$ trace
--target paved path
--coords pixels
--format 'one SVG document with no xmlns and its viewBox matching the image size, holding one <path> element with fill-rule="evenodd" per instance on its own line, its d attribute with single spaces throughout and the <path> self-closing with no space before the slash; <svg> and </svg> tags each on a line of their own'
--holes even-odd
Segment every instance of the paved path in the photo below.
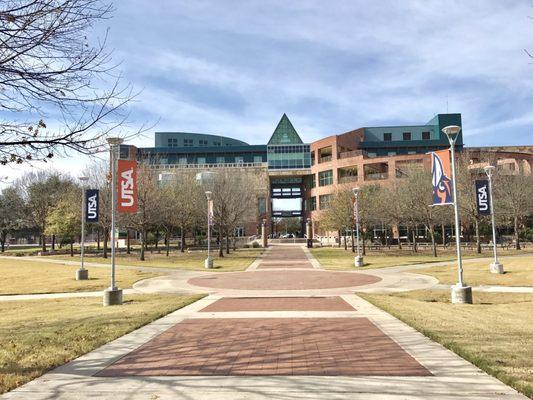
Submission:
<svg viewBox="0 0 533 400">
<path fill-rule="evenodd" d="M 513 390 L 391 316 L 346 290 L 347 283 L 338 282 L 327 272 L 316 268 L 303 249 L 275 247 L 269 250 L 251 271 L 245 273 L 270 285 L 274 282 L 265 275 L 275 272 L 287 281 L 304 279 L 301 284 L 308 289 L 282 289 L 288 294 L 281 296 L 278 289 L 238 288 L 230 281 L 232 296 L 228 295 L 226 289 L 215 289 L 211 295 L 76 359 L 5 395 L 2 399 L 153 399 L 213 400 L 236 399 L 262 400 L 325 399 L 391 399 L 395 400 L 434 399 L 526 399 Z M 311 289 L 303 277 L 309 273 L 321 273 L 330 295 L 316 294 L 323 289 Z M 290 262 L 298 263 L 299 269 L 287 263 L 283 254 L 290 254 Z M 371 275 L 354 273 L 352 279 L 363 279 Z"/>
</svg>

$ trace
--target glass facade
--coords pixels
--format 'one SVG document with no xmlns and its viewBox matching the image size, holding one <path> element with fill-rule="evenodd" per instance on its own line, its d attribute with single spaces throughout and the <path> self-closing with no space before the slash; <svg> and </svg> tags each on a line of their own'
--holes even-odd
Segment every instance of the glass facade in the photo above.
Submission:
<svg viewBox="0 0 533 400">
<path fill-rule="evenodd" d="M 333 170 L 329 170 L 325 171 L 319 172 L 319 186 L 325 186 L 333 184 Z"/>
<path fill-rule="evenodd" d="M 268 145 L 267 149 L 268 169 L 295 169 L 310 168 L 311 164 L 310 146 L 306 144 L 295 144 L 291 145 Z"/>
</svg>

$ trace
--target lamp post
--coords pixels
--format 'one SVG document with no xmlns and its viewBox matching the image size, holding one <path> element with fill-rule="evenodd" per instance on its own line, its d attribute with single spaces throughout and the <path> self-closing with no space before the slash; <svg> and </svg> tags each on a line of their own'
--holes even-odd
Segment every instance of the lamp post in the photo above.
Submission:
<svg viewBox="0 0 533 400">
<path fill-rule="evenodd" d="M 455 144 L 461 130 L 461 126 L 451 125 L 443 128 L 442 131 L 448 138 L 450 144 L 453 196 L 453 200 L 455 220 L 456 249 L 457 253 L 458 279 L 458 283 L 451 288 L 452 303 L 472 304 L 472 288 L 466 285 L 463 279 L 463 275 L 462 258 L 460 244 L 460 227 L 457 190 L 455 166 Z"/>
<path fill-rule="evenodd" d="M 356 239 L 357 255 L 355 258 L 354 262 L 356 267 L 361 267 L 364 265 L 363 258 L 361 255 L 360 250 L 360 244 L 359 233 L 360 229 L 359 224 L 358 198 L 358 193 L 359 195 L 360 188 L 357 187 L 352 189 L 353 194 L 355 199 L 354 204 L 354 210 L 356 226 Z"/>
<path fill-rule="evenodd" d="M 117 154 L 119 147 L 123 142 L 122 138 L 113 137 L 106 140 L 110 146 L 110 160 L 112 176 L 111 191 L 111 272 L 111 286 L 104 291 L 103 302 L 104 306 L 117 305 L 122 304 L 122 290 L 116 287 L 115 263 L 116 227 L 116 196 L 117 186 L 116 182 Z"/>
<path fill-rule="evenodd" d="M 267 220 L 266 219 L 262 219 L 261 229 L 261 233 L 262 243 L 261 243 L 263 248 L 267 248 L 268 246 L 268 240 L 266 230 L 266 224 Z"/>
<path fill-rule="evenodd" d="M 306 227 L 307 245 L 308 248 L 312 248 L 313 246 L 312 228 L 311 219 L 309 218 L 307 218 L 306 223 L 307 221 Z"/>
<path fill-rule="evenodd" d="M 80 268 L 76 272 L 76 280 L 88 280 L 88 270 L 84 268 L 84 257 L 85 235 L 85 219 L 86 205 L 85 201 L 86 196 L 85 191 L 85 182 L 87 182 L 89 178 L 85 176 L 81 176 L 78 178 L 81 183 L 82 192 L 81 211 L 81 223 L 80 258 Z"/>
<path fill-rule="evenodd" d="M 205 268 L 210 269 L 214 268 L 213 261 L 211 254 L 211 228 L 213 221 L 213 212 L 212 195 L 212 191 L 206 191 L 207 205 L 207 257 L 204 263 Z"/>
<path fill-rule="evenodd" d="M 504 274 L 504 268 L 502 264 L 498 260 L 497 252 L 496 231 L 495 219 L 493 198 L 492 177 L 496 167 L 492 165 L 484 166 L 484 170 L 488 178 L 489 185 L 490 201 L 490 206 L 492 227 L 493 243 L 494 261 L 490 265 L 490 272 L 500 274 Z"/>
</svg>

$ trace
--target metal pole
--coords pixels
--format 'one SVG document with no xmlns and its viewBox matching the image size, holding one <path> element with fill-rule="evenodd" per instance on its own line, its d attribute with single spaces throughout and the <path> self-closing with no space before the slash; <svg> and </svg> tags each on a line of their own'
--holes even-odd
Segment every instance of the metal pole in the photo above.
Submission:
<svg viewBox="0 0 533 400">
<path fill-rule="evenodd" d="M 116 144 L 111 144 L 111 155 L 112 177 L 111 199 L 112 207 L 111 230 L 111 235 L 112 239 L 111 244 L 111 284 L 110 288 L 113 292 L 117 289 L 115 279 L 115 253 L 116 231 L 115 227 L 116 221 L 116 151 L 118 147 Z"/>
<path fill-rule="evenodd" d="M 86 209 L 85 199 L 86 195 L 85 194 L 85 188 L 82 181 L 82 210 L 81 217 L 82 221 L 81 222 L 81 247 L 80 251 L 81 259 L 81 270 L 84 270 L 84 255 L 85 233 L 85 207 Z"/>
<path fill-rule="evenodd" d="M 209 205 L 210 200 L 208 198 L 207 203 L 208 210 L 207 221 L 207 255 L 208 259 L 210 258 L 211 248 L 211 223 L 210 218 L 211 220 L 210 211 L 210 203 Z"/>
<path fill-rule="evenodd" d="M 492 173 L 489 173 L 488 176 L 489 185 L 491 213 L 492 231 L 493 241 L 494 263 L 498 264 L 497 248 L 496 241 L 496 234 L 495 219 L 494 210 L 492 186 Z"/>
<path fill-rule="evenodd" d="M 458 274 L 459 286 L 464 287 L 463 277 L 462 258 L 460 244 L 460 225 L 459 218 L 458 201 L 456 180 L 455 163 L 455 141 L 450 141 L 451 147 L 452 178 L 453 188 L 453 199 L 455 218 L 455 230 L 456 240 L 457 254 Z"/>
<path fill-rule="evenodd" d="M 357 257 L 360 257 L 360 242 L 359 229 L 360 229 L 359 225 L 359 221 L 358 202 L 358 197 L 357 195 L 355 196 L 356 202 L 355 200 L 356 214 L 356 232 L 357 252 Z"/>
</svg>

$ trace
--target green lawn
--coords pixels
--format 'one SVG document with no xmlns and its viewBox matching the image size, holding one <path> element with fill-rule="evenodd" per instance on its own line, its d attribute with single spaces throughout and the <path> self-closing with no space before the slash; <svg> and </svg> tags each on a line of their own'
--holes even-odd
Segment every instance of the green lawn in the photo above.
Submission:
<svg viewBox="0 0 533 400">
<path fill-rule="evenodd" d="M 117 255 L 117 265 L 124 265 L 165 268 L 192 270 L 205 270 L 204 261 L 207 255 L 207 251 L 194 251 L 182 253 L 178 251 L 171 252 L 168 258 L 163 251 L 160 254 L 156 252 L 146 252 L 146 261 L 140 261 L 137 254 L 126 255 L 122 253 Z M 228 255 L 224 253 L 224 257 L 218 257 L 218 253 L 214 252 L 212 254 L 214 261 L 214 271 L 241 271 L 246 269 L 258 256 L 262 254 L 263 249 L 237 249 Z M 111 264 L 111 258 L 89 256 L 84 259 L 88 262 L 103 263 Z M 54 255 L 49 258 L 65 260 L 73 259 L 67 255 Z"/>
<path fill-rule="evenodd" d="M 533 294 L 488 293 L 474 292 L 474 305 L 454 305 L 449 302 L 450 294 L 446 291 L 414 291 L 389 295 L 359 294 L 360 296 L 405 322 L 430 338 L 440 343 L 484 370 L 528 396 L 533 397 Z"/>
<path fill-rule="evenodd" d="M 48 293 L 71 292 L 103 290 L 110 285 L 110 270 L 106 268 L 89 268 L 89 280 L 75 281 L 75 271 L 80 267 L 20 259 L 6 259 L 0 257 L 0 295 L 13 294 Z M 137 281 L 161 275 L 156 273 L 131 270 L 123 270 L 117 268 L 117 285 L 122 288 L 129 288 Z"/>
<path fill-rule="evenodd" d="M 470 285 L 476 286 L 483 285 L 524 286 L 533 286 L 533 256 L 528 255 L 523 257 L 515 257 L 511 258 L 505 257 L 500 258 L 500 262 L 504 265 L 505 274 L 494 274 L 489 271 L 489 265 L 492 261 L 492 259 L 480 262 L 469 262 L 463 264 L 464 276 L 464 280 Z M 416 272 L 436 277 L 441 283 L 450 284 L 455 284 L 457 281 L 457 268 L 455 264 L 452 265 L 431 267 L 426 269 L 418 270 Z"/>
<path fill-rule="evenodd" d="M 395 248 L 390 249 L 374 250 L 368 250 L 367 254 L 364 258 L 365 266 L 357 269 L 368 269 L 435 262 L 452 261 L 456 259 L 456 254 L 454 249 L 438 249 L 438 257 L 433 257 L 430 249 L 421 250 L 416 253 L 411 250 L 399 250 Z M 317 247 L 310 250 L 315 257 L 325 269 L 334 270 L 354 270 L 354 258 L 355 254 L 349 248 L 347 251 L 343 248 L 333 247 Z M 468 250 L 462 252 L 465 259 L 471 258 L 488 257 L 492 257 L 492 251 L 483 251 L 480 255 L 473 251 Z M 531 253 L 531 249 L 517 251 L 513 250 L 500 251 L 501 255 L 517 255 Z"/>
<path fill-rule="evenodd" d="M 103 307 L 101 298 L 85 298 L 6 302 L 0 303 L 0 362 L 2 372 L 0 376 L 0 394 L 11 390 L 39 376 L 48 371 L 171 312 L 197 300 L 204 295 L 188 296 L 154 295 L 125 296 L 125 302 L 123 306 Z"/>
</svg>

